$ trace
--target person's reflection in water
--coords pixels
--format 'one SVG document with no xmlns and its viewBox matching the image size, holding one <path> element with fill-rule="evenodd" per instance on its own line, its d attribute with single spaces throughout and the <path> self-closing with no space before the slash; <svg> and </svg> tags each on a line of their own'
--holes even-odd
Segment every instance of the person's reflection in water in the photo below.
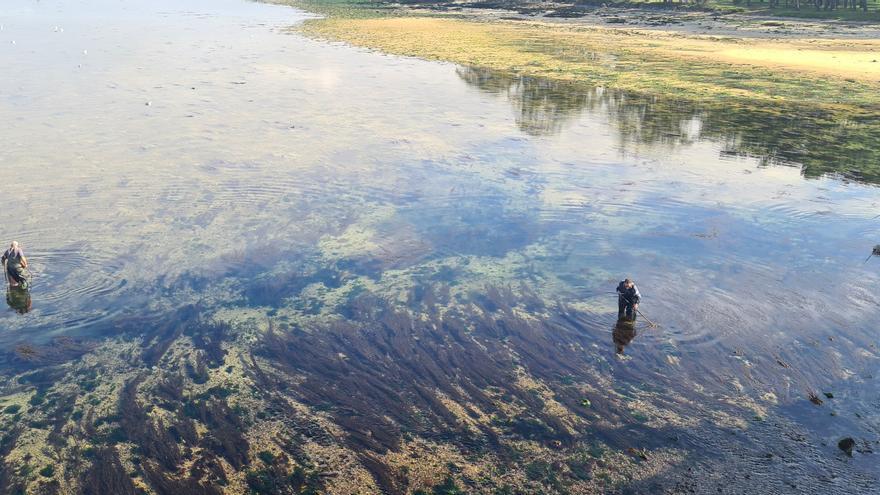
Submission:
<svg viewBox="0 0 880 495">
<path fill-rule="evenodd" d="M 613 331 L 612 336 L 616 349 L 616 353 L 623 356 L 625 347 L 630 344 L 637 334 L 634 323 L 633 321 L 623 320 L 618 320 Z"/>
<path fill-rule="evenodd" d="M 32 302 L 29 290 L 16 287 L 7 287 L 6 301 L 10 308 L 21 314 L 28 313 L 32 307 Z"/>
</svg>

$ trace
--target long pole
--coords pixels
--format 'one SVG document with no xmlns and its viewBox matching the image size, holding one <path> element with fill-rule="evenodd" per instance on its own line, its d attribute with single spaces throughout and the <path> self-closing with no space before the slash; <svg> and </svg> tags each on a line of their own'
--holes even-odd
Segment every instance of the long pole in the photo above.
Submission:
<svg viewBox="0 0 880 495">
<path fill-rule="evenodd" d="M 651 327 L 656 327 L 657 325 L 645 316 L 638 308 L 634 306 L 635 311 L 641 316 L 649 323 Z"/>
</svg>

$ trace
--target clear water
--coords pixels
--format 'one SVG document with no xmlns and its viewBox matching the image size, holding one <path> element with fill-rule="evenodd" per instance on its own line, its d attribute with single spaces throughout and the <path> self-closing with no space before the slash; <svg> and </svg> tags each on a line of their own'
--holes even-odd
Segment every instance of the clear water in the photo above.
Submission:
<svg viewBox="0 0 880 495">
<path fill-rule="evenodd" d="M 465 286 L 476 299 L 485 287 L 525 287 L 552 313 L 558 303 L 590 313 L 573 338 L 583 349 L 565 359 L 610 378 L 624 388 L 655 380 L 669 394 L 739 395 L 754 400 L 773 393 L 772 414 L 807 432 L 815 449 L 794 459 L 805 471 L 828 469 L 852 480 L 876 480 L 878 470 L 868 454 L 844 463 L 835 447 L 839 436 L 878 441 L 878 349 L 880 259 L 864 260 L 880 239 L 880 193 L 870 180 L 805 172 L 785 140 L 762 139 L 761 133 L 746 132 L 734 117 L 657 101 L 399 57 L 305 39 L 287 29 L 308 16 L 291 8 L 227 0 L 172 2 L 2 0 L 0 16 L 0 118 L 0 171 L 4 179 L 0 241 L 20 240 L 30 260 L 34 277 L 30 310 L 0 312 L 0 343 L 43 342 L 58 336 L 104 339 L 119 321 L 172 314 L 177 308 L 196 303 L 204 310 L 252 308 L 293 322 L 312 317 L 351 316 L 349 302 L 364 291 L 391 301 L 406 301 L 414 289 Z M 645 298 L 641 308 L 657 327 L 639 321 L 634 338 L 615 332 L 615 283 L 626 275 L 636 279 Z M 835 391 L 836 417 L 806 401 L 809 392 Z M 842 156 L 851 173 L 865 155 L 861 147 L 858 156 Z M 683 403 L 673 409 L 699 417 L 699 409 Z M 760 449 L 778 440 L 756 437 Z M 814 165 L 819 153 L 800 151 Z M 796 138 L 809 140 L 810 122 Z M 622 355 L 615 352 L 620 340 L 628 341 Z"/>
</svg>

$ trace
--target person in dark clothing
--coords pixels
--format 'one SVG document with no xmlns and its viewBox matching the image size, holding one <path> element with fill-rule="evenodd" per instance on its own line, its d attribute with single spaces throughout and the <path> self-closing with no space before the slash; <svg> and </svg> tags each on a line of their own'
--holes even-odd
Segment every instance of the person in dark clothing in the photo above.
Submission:
<svg viewBox="0 0 880 495">
<path fill-rule="evenodd" d="M 625 317 L 633 322 L 636 318 L 638 306 L 640 302 L 640 295 L 638 287 L 628 278 L 620 282 L 616 290 L 619 297 L 619 311 L 618 318 L 622 319 Z"/>
</svg>

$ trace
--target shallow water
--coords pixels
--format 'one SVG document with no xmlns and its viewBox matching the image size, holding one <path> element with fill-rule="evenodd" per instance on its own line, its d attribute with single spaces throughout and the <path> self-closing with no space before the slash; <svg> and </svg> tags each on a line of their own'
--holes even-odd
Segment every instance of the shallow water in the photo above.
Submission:
<svg viewBox="0 0 880 495">
<path fill-rule="evenodd" d="M 371 315 L 357 306 L 364 293 L 418 314 L 436 305 L 483 308 L 469 316 L 479 338 L 494 339 L 482 317 L 510 303 L 552 320 L 566 306 L 582 315 L 559 324 L 569 332 L 527 331 L 512 334 L 518 352 L 544 344 L 558 354 L 558 371 L 534 356 L 530 373 L 546 378 L 591 370 L 625 388 L 644 387 L 647 376 L 667 396 L 728 398 L 727 392 L 755 402 L 771 393 L 770 415 L 811 437 L 813 450 L 790 454 L 800 483 L 816 471 L 836 473 L 827 490 L 871 485 L 879 474 L 869 453 L 843 460 L 835 447 L 838 437 L 851 436 L 876 446 L 878 430 L 876 331 L 879 313 L 880 258 L 864 259 L 880 238 L 880 197 L 870 175 L 858 171 L 879 153 L 877 141 L 834 150 L 845 167 L 827 163 L 828 147 L 810 147 L 830 126 L 820 118 L 773 124 L 761 110 L 705 108 L 380 54 L 302 38 L 287 29 L 308 15 L 286 7 L 232 1 L 136 2 L 68 1 L 4 2 L 0 11 L 0 60 L 7 69 L 0 74 L 0 116 L 7 125 L 0 137 L 0 166 L 5 182 L 0 240 L 19 239 L 30 259 L 34 276 L 30 312 L 0 312 L 0 340 L 7 346 L 65 336 L 100 342 L 129 320 L 166 317 L 193 303 L 206 313 L 255 309 L 290 326 L 342 317 L 370 326 Z M 626 275 L 636 279 L 645 298 L 641 308 L 658 328 L 639 320 L 634 337 L 615 332 L 615 284 Z M 351 356 L 368 370 L 387 350 L 310 339 L 297 345 Z M 808 392 L 834 391 L 836 416 L 807 402 Z M 321 384 L 319 362 L 278 354 Z M 414 381 L 437 370 L 416 358 L 400 375 Z M 709 414 L 683 402 L 669 408 L 683 415 Z M 339 396 L 315 394 L 310 400 L 332 409 Z M 638 435 L 644 445 L 657 445 L 660 433 L 647 429 Z M 722 452 L 731 444 L 710 434 L 706 441 Z M 756 434 L 757 451 L 779 441 Z M 619 433 L 606 433 L 602 440 L 624 446 Z M 449 362 L 426 344 L 427 359 Z M 511 285 L 516 295 L 485 295 Z M 492 383 L 494 369 L 473 372 Z M 621 356 L 614 351 L 620 340 L 630 340 Z M 423 339 L 444 339 L 426 329 Z M 470 354 L 459 365 L 481 361 Z"/>
</svg>

